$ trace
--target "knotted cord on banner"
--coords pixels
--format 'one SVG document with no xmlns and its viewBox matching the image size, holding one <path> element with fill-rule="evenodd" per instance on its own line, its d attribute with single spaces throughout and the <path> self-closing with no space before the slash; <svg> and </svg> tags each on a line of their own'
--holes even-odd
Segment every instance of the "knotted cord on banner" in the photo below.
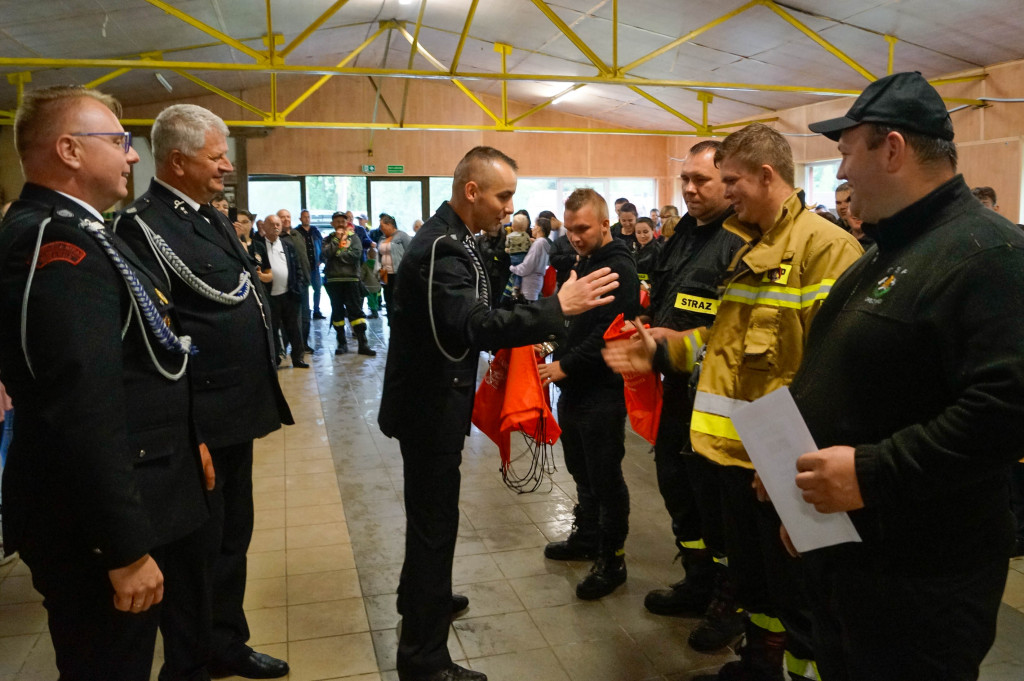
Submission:
<svg viewBox="0 0 1024 681">
<path fill-rule="evenodd" d="M 550 409 L 546 392 L 542 387 L 537 367 L 537 358 L 531 346 L 499 350 L 479 386 L 474 404 L 472 422 L 498 446 L 501 457 L 501 471 L 504 482 L 511 489 L 519 493 L 533 492 L 542 485 L 545 475 L 550 476 L 555 470 L 552 446 L 560 436 L 561 431 Z M 511 441 L 513 431 L 520 431 L 525 445 L 513 459 Z M 526 463 L 525 469 L 515 470 L 515 462 Z"/>
</svg>

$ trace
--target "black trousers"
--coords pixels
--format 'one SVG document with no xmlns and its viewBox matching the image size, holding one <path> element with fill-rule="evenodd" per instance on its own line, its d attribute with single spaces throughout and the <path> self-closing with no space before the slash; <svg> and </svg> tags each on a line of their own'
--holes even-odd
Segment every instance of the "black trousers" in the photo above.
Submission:
<svg viewBox="0 0 1024 681">
<path fill-rule="evenodd" d="M 405 509 L 407 517 L 405 555 L 398 592 L 398 608 L 403 614 L 402 628 L 397 655 L 397 669 L 400 675 L 426 675 L 444 668 L 451 663 L 447 642 L 451 616 L 452 568 L 459 521 L 459 501 L 461 452 L 427 452 L 410 441 L 400 441 L 403 460 Z"/>
<path fill-rule="evenodd" d="M 946 681 L 972 681 L 978 678 L 980 664 L 995 640 L 997 616 L 1007 576 L 1006 559 L 980 560 L 968 569 L 949 569 L 943 556 L 930 558 L 925 569 L 910 569 L 892 564 L 903 556 L 875 556 L 861 544 L 849 544 L 811 552 L 803 557 L 813 610 L 814 640 L 819 672 L 825 681 L 905 681 L 917 679 L 942 679 Z"/>
<path fill-rule="evenodd" d="M 270 303 L 275 331 L 274 335 L 276 354 L 282 357 L 285 353 L 285 344 L 292 345 L 291 354 L 292 360 L 301 360 L 304 352 L 305 344 L 299 325 L 299 298 L 289 292 L 283 294 L 270 296 Z M 284 336 L 284 343 L 279 336 L 279 330 Z"/>
<path fill-rule="evenodd" d="M 208 607 L 203 588 L 206 566 L 202 549 L 204 536 L 201 530 L 150 552 L 164 574 L 164 599 L 143 613 L 120 612 L 114 608 L 112 587 L 107 570 L 94 554 L 45 556 L 29 547 L 22 548 L 21 554 L 32 573 L 33 586 L 43 597 L 61 681 L 146 681 L 150 678 L 157 628 L 163 630 L 165 641 L 165 663 L 158 677 L 163 681 L 204 681 L 209 678 L 205 668 L 208 651 L 203 633 Z"/>
<path fill-rule="evenodd" d="M 397 284 L 397 272 L 387 274 L 387 283 L 382 283 L 382 290 L 386 309 L 388 316 L 393 310 L 392 304 L 395 288 Z"/>
<path fill-rule="evenodd" d="M 211 517 L 206 529 L 210 564 L 208 584 L 211 590 L 211 630 L 210 639 L 211 659 L 220 662 L 230 662 L 247 655 L 251 650 L 246 644 L 250 635 L 243 607 L 247 573 L 247 551 L 252 537 L 254 517 L 252 483 L 253 441 L 248 441 L 239 444 L 210 449 L 216 472 L 216 487 L 210 494 Z"/>
<path fill-rule="evenodd" d="M 785 551 L 780 536 L 781 521 L 771 503 L 758 501 L 752 486 L 755 471 L 735 466 L 718 466 L 712 463 L 718 476 L 722 499 L 724 536 L 730 571 L 737 584 L 739 604 L 749 612 L 763 614 L 780 619 L 788 634 L 787 649 L 800 659 L 814 659 L 808 600 L 800 564 Z"/>
<path fill-rule="evenodd" d="M 703 538 L 701 515 L 696 500 L 687 465 L 688 453 L 690 449 L 689 427 L 692 404 L 686 383 L 667 377 L 663 382 L 663 400 L 658 430 L 654 447 L 656 472 L 659 489 L 672 522 L 672 529 L 677 543 L 693 542 Z"/>
<path fill-rule="evenodd" d="M 577 486 L 579 505 L 577 521 L 584 525 L 597 518 L 600 548 L 604 552 L 614 552 L 623 547 L 628 533 L 629 493 L 622 474 L 622 460 L 624 456 L 624 433 L 626 412 L 622 391 L 615 394 L 604 392 L 586 395 L 562 393 L 558 401 L 559 422 L 566 466 Z"/>
<path fill-rule="evenodd" d="M 331 302 L 332 309 L 331 322 L 336 331 L 343 335 L 346 317 L 353 329 L 358 325 L 365 324 L 365 317 L 362 306 L 363 297 L 361 283 L 357 281 L 329 281 L 324 284 Z"/>
</svg>

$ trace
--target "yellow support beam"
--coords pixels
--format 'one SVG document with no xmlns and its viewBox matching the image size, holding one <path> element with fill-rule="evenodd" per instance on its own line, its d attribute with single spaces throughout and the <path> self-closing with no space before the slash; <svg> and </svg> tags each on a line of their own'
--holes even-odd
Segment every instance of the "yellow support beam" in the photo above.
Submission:
<svg viewBox="0 0 1024 681">
<path fill-rule="evenodd" d="M 615 75 L 622 75 L 643 64 L 691 40 L 705 32 L 721 24 L 755 6 L 760 4 L 760 0 L 753 0 L 740 7 L 719 17 L 652 52 L 617 70 Z"/>
<path fill-rule="evenodd" d="M 453 78 L 466 80 L 523 81 L 566 83 L 602 84 L 645 87 L 676 87 L 703 90 L 747 90 L 777 92 L 788 92 L 817 95 L 857 97 L 862 90 L 808 86 L 667 79 L 646 79 L 627 76 L 602 75 L 586 76 L 573 75 L 472 72 L 449 73 L 442 65 L 440 71 L 375 68 L 290 65 L 240 64 L 225 62 L 148 61 L 117 59 L 82 59 L 12 58 L 0 57 L 0 67 L 59 68 L 116 68 L 129 67 L 135 69 L 182 69 L 192 71 L 214 71 L 292 74 L 368 76 L 449 80 Z M 967 103 L 977 107 L 984 103 L 977 99 L 946 99 L 947 102 Z M 419 52 L 427 57 L 421 45 Z"/>
<path fill-rule="evenodd" d="M 130 71 L 132 69 L 124 68 L 118 69 L 87 83 L 83 87 L 89 89 L 93 89 Z"/>
<path fill-rule="evenodd" d="M 745 126 L 754 123 L 769 123 L 776 122 L 780 119 L 777 117 L 770 117 L 768 118 L 752 119 L 717 125 L 709 126 L 710 131 L 718 131 L 741 126 Z"/>
<path fill-rule="evenodd" d="M 309 88 L 295 99 L 289 106 L 280 113 L 280 118 L 286 118 L 300 105 L 309 97 L 313 94 L 329 80 L 335 76 L 333 74 L 323 76 Z M 382 22 L 378 30 L 350 53 L 345 59 L 338 63 L 337 68 L 342 68 L 379 37 L 387 29 L 386 22 Z"/>
<path fill-rule="evenodd" d="M 898 38 L 890 35 L 885 35 L 884 38 L 888 44 L 887 69 L 886 73 L 890 76 L 893 72 L 894 58 L 894 50 L 896 42 L 898 42 Z"/>
<path fill-rule="evenodd" d="M 501 65 L 502 73 L 507 73 L 507 58 L 513 49 L 511 45 L 500 43 L 494 43 L 494 51 L 501 53 Z M 502 81 L 501 85 L 502 121 L 508 126 L 508 102 L 507 81 Z"/>
<path fill-rule="evenodd" d="M 532 0 L 533 4 L 559 29 L 561 33 L 581 51 L 602 74 L 606 74 L 611 71 L 607 66 L 573 30 L 542 0 Z"/>
<path fill-rule="evenodd" d="M 195 28 L 238 50 L 249 56 L 258 62 L 263 60 L 264 56 L 257 51 L 252 49 L 235 39 L 200 21 L 162 0 L 145 0 L 150 4 L 177 18 Z"/>
<path fill-rule="evenodd" d="M 250 111 L 258 116 L 262 119 L 267 119 L 271 114 L 199 78 L 181 70 L 175 70 L 174 72 L 190 81 L 239 106 Z"/>
<path fill-rule="evenodd" d="M 16 98 L 16 107 L 20 107 L 24 96 L 24 88 L 26 83 L 31 82 L 32 78 L 32 74 L 26 71 L 7 74 L 7 79 L 9 83 L 16 86 L 17 93 Z"/>
<path fill-rule="evenodd" d="M 825 40 L 795 17 L 772 0 L 760 0 L 761 3 L 807 36 L 817 44 L 871 82 L 878 78 L 854 60 L 829 42 Z"/>
<path fill-rule="evenodd" d="M 613 35 L 612 45 L 613 53 L 612 73 L 618 73 L 618 67 L 618 0 L 613 0 L 613 19 L 612 23 Z"/>
<path fill-rule="evenodd" d="M 441 73 L 424 72 L 431 76 L 439 76 L 449 79 L 459 89 L 498 125 L 503 125 L 502 121 L 474 94 L 457 78 L 450 78 L 446 75 L 447 71 L 441 62 L 433 57 L 422 45 L 418 44 L 416 46 L 418 52 Z M 397 30 L 412 44 L 414 43 L 414 38 L 404 27 L 399 26 Z"/>
<path fill-rule="evenodd" d="M 419 43 L 419 36 L 425 11 L 427 0 L 421 0 L 420 6 L 414 31 L 414 35 L 412 36 L 410 53 L 408 63 L 408 68 L 412 70 Z M 410 83 L 407 79 L 404 83 L 402 105 L 399 123 L 404 125 Z"/>
<path fill-rule="evenodd" d="M 479 0 L 472 0 L 458 43 L 449 72 L 452 73 L 456 72 L 461 56 L 462 52 Z"/>
<path fill-rule="evenodd" d="M 583 84 L 575 84 L 563 91 L 558 93 L 547 100 L 533 107 L 514 119 L 508 121 L 508 125 L 513 125 L 519 121 L 543 109 L 552 104 L 562 97 L 585 86 Z"/>
<path fill-rule="evenodd" d="M 248 120 L 224 121 L 229 127 L 250 128 L 320 129 L 405 130 L 456 131 L 476 131 L 495 132 L 508 131 L 500 122 L 494 125 L 416 124 L 341 122 L 313 121 L 276 121 L 260 122 Z M 511 128 L 513 132 L 539 133 L 617 134 L 639 136 L 653 135 L 660 136 L 694 136 L 698 134 L 696 130 L 641 130 L 625 128 L 583 128 L 561 127 L 524 127 Z M 122 119 L 122 124 L 126 126 L 148 126 L 153 124 L 153 119 Z M 711 136 L 724 137 L 726 133 L 712 132 Z M 0 125 L 8 124 L 0 119 Z"/>
<path fill-rule="evenodd" d="M 640 95 L 649 101 L 656 105 L 692 126 L 699 132 L 704 133 L 704 127 L 689 117 L 635 86 L 629 85 L 629 89 Z"/>
<path fill-rule="evenodd" d="M 282 50 L 280 51 L 279 56 L 283 59 L 287 57 L 295 48 L 303 42 L 349 1 L 347 0 L 338 0 L 305 29 Z"/>
<path fill-rule="evenodd" d="M 709 128 L 708 112 L 709 106 L 715 97 L 711 94 L 706 92 L 697 92 L 697 98 L 702 104 L 702 127 Z"/>
</svg>

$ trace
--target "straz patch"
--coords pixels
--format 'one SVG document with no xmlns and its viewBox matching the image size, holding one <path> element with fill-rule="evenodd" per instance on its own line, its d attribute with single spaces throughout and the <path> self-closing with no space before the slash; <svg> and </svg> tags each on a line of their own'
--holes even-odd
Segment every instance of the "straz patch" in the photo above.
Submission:
<svg viewBox="0 0 1024 681">
<path fill-rule="evenodd" d="M 762 282 L 763 283 L 779 285 L 784 285 L 788 284 L 788 280 L 792 267 L 792 265 L 780 264 L 779 267 L 769 270 L 763 275 Z"/>
<path fill-rule="evenodd" d="M 83 260 L 86 255 L 85 251 L 76 245 L 69 242 L 61 241 L 57 241 L 44 244 L 40 249 L 36 269 L 40 269 L 54 262 L 59 261 L 67 262 L 72 265 L 77 265 Z"/>
<path fill-rule="evenodd" d="M 718 301 L 714 299 L 710 299 L 681 293 L 677 293 L 677 295 L 674 307 L 680 309 L 692 311 L 712 315 L 716 315 L 718 310 Z"/>
</svg>

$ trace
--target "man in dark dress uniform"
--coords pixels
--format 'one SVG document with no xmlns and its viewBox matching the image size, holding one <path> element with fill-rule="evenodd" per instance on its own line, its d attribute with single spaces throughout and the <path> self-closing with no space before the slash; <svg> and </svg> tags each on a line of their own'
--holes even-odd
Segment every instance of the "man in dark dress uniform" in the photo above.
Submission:
<svg viewBox="0 0 1024 681">
<path fill-rule="evenodd" d="M 253 529 L 252 473 L 253 441 L 293 421 L 277 380 L 268 303 L 258 285 L 253 261 L 242 248 L 228 219 L 207 203 L 223 186 L 223 176 L 233 169 L 227 157 L 227 128 L 219 117 L 196 105 L 172 105 L 160 113 L 154 124 L 151 137 L 157 173 L 148 191 L 119 217 L 115 230 L 153 262 L 151 269 L 163 273 L 166 287 L 172 287 L 182 326 L 202 350 L 194 360 L 195 412 L 202 439 L 208 444 L 217 470 L 217 485 L 212 496 L 210 532 L 214 555 L 210 573 L 213 603 L 210 672 L 216 676 L 237 675 L 249 678 L 277 678 L 289 672 L 287 663 L 253 650 L 246 644 L 250 634 L 243 609 L 246 578 L 246 555 Z"/>
<path fill-rule="evenodd" d="M 201 456 L 191 427 L 188 379 L 184 378 L 190 343 L 177 335 L 174 308 L 134 254 L 104 227 L 100 211 L 127 195 L 127 177 L 138 157 L 114 112 L 120 108 L 111 97 L 78 87 L 59 87 L 27 93 L 17 113 L 14 135 L 28 183 L 7 215 L 0 236 L 0 367 L 6 387 L 17 404 L 19 421 L 4 475 L 4 533 L 7 551 L 19 550 L 44 601 L 61 680 L 137 680 L 150 678 L 158 622 L 168 643 L 161 679 L 206 679 L 202 664 L 186 666 L 197 654 L 180 646 L 203 645 L 198 637 L 202 562 L 198 531 L 207 517 Z"/>
<path fill-rule="evenodd" d="M 491 304 L 500 291 L 490 291 L 488 276 L 471 235 L 483 229 L 493 234 L 512 212 L 517 181 L 515 161 L 493 148 L 480 146 L 468 152 L 454 171 L 452 201 L 443 203 L 434 216 L 417 232 L 401 262 L 394 308 L 391 313 L 392 332 L 379 417 L 379 426 L 386 436 L 399 438 L 403 458 L 407 523 L 405 560 L 400 581 L 398 609 L 404 615 L 396 665 L 401 681 L 483 681 L 487 677 L 452 663 L 446 644 L 452 610 L 467 607 L 463 596 L 453 601 L 451 574 L 458 525 L 461 451 L 470 425 L 480 350 L 521 346 L 559 337 L 565 318 L 612 300 L 599 297 L 618 285 L 606 268 L 580 280 L 572 275 L 558 295 L 509 310 L 492 310 Z"/>
</svg>

